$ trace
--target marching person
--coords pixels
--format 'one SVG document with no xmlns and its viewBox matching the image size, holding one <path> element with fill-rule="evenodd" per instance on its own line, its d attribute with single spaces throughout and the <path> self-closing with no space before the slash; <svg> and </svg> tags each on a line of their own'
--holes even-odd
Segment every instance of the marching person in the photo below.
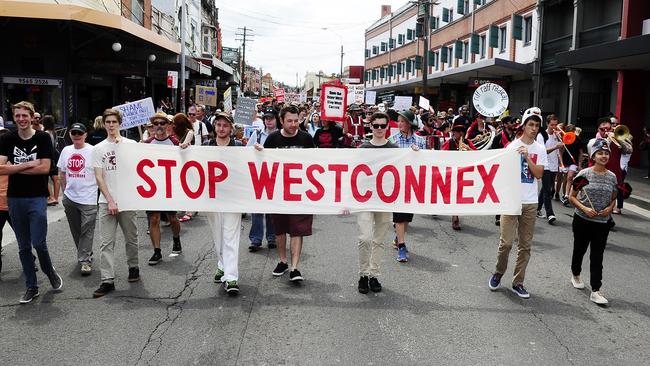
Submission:
<svg viewBox="0 0 650 366">
<path fill-rule="evenodd" d="M 272 214 L 251 213 L 251 228 L 249 234 L 249 239 L 251 243 L 249 247 L 249 252 L 256 252 L 261 248 L 266 226 L 266 236 L 268 248 L 271 249 L 276 248 L 276 238 L 273 225 Z M 251 147 L 257 144 L 263 145 L 270 134 L 278 130 L 280 126 L 277 112 L 274 108 L 270 107 L 264 111 L 263 117 L 265 129 L 261 130 L 255 130 L 246 145 Z"/>
<path fill-rule="evenodd" d="M 180 144 L 181 149 L 184 149 L 190 146 L 195 144 L 196 139 L 191 120 L 188 116 L 183 113 L 177 113 L 172 119 L 173 130 L 175 136 L 178 140 Z M 181 222 L 185 222 L 190 220 L 194 217 L 195 213 L 187 211 L 179 220 Z M 195 110 L 192 111 L 195 113 Z"/>
<path fill-rule="evenodd" d="M 418 127 L 413 113 L 407 109 L 398 113 L 398 121 L 399 133 L 391 137 L 389 140 L 400 148 L 411 148 L 415 151 L 422 149 L 426 149 L 426 143 L 423 138 L 415 134 Z M 396 260 L 400 262 L 408 262 L 408 251 L 405 242 L 408 225 L 412 220 L 414 215 L 410 213 L 405 213 L 397 212 L 393 214 L 393 222 L 395 226 L 395 230 L 396 236 L 393 242 L 394 247 L 398 250 L 398 254 Z"/>
<path fill-rule="evenodd" d="M 502 215 L 500 229 L 500 242 L 497 254 L 496 270 L 489 280 L 489 289 L 495 292 L 500 286 L 501 280 L 507 268 L 509 254 L 514 240 L 518 237 L 517 256 L 511 290 L 521 298 L 529 298 L 530 295 L 524 286 L 525 273 L 530 257 L 534 231 L 538 199 L 538 193 L 537 180 L 543 176 L 544 168 L 547 164 L 547 155 L 544 146 L 535 141 L 542 121 L 541 115 L 531 112 L 534 107 L 527 110 L 523 115 L 521 126 L 523 134 L 508 145 L 506 149 L 515 150 L 520 154 L 521 182 L 521 198 L 522 206 L 520 215 Z"/>
<path fill-rule="evenodd" d="M 316 131 L 313 136 L 314 142 L 317 148 L 337 148 L 339 145 L 339 139 L 343 136 L 343 132 L 341 128 L 335 122 L 327 120 L 320 120 L 321 126 Z M 316 117 L 319 114 L 315 114 Z"/>
<path fill-rule="evenodd" d="M 565 183 L 565 195 L 560 199 L 565 207 L 569 207 L 568 195 L 571 189 L 571 186 L 574 178 L 580 168 L 584 148 L 583 143 L 577 134 L 574 144 L 566 145 L 567 148 L 563 150 L 562 160 L 566 174 Z M 575 125 L 569 124 L 565 127 L 564 132 L 575 132 Z"/>
<path fill-rule="evenodd" d="M 610 227 L 608 223 L 615 205 L 618 191 L 616 175 L 606 168 L 610 155 L 608 143 L 603 139 L 598 139 L 591 147 L 590 157 L 593 162 L 593 166 L 582 170 L 576 177 L 576 181 L 582 177 L 587 179 L 587 183 L 579 191 L 572 189 L 569 199 L 575 208 L 573 223 L 574 244 L 571 265 L 572 276 L 571 281 L 574 288 L 583 290 L 585 286 L 580 276 L 583 258 L 589 246 L 591 246 L 590 257 L 591 291 L 590 300 L 598 305 L 606 305 L 608 301 L 601 290 L 602 282 L 602 262 Z"/>
<path fill-rule="evenodd" d="M 363 120 L 360 115 L 362 110 L 358 104 L 354 103 L 348 107 L 348 114 L 343 124 L 343 138 L 342 147 L 348 147 L 356 148 L 361 144 L 365 134 Z"/>
<path fill-rule="evenodd" d="M 539 193 L 538 198 L 537 217 L 547 219 L 548 224 L 553 225 L 556 219 L 552 205 L 552 198 L 556 175 L 559 170 L 560 157 L 560 153 L 564 148 L 562 138 L 558 136 L 557 126 L 559 122 L 556 115 L 552 114 L 547 117 L 547 131 L 541 130 L 537 137 L 537 142 L 544 145 L 547 153 L 548 163 L 545 167 L 542 178 L 542 188 Z M 541 212 L 543 206 L 545 209 L 545 215 Z"/>
<path fill-rule="evenodd" d="M 206 214 L 213 238 L 215 253 L 217 257 L 217 268 L 214 279 L 215 283 L 224 283 L 224 290 L 231 295 L 236 295 L 240 290 L 238 284 L 238 261 L 241 219 L 242 217 L 241 213 L 232 213 L 210 212 Z M 232 137 L 234 126 L 234 122 L 231 116 L 225 112 L 221 112 L 216 115 L 214 122 L 215 132 L 216 137 L 215 142 L 216 146 L 230 147 L 242 145 Z"/>
<path fill-rule="evenodd" d="M 182 253 L 182 249 L 180 237 L 180 223 L 176 215 L 176 211 L 148 211 L 147 214 L 149 222 L 149 233 L 154 252 L 148 263 L 150 265 L 156 265 L 162 261 L 162 255 L 160 246 L 161 238 L 161 231 L 160 227 L 161 215 L 165 215 L 171 227 L 173 244 L 171 254 L 177 255 Z M 167 126 L 169 123 L 166 113 L 159 112 L 150 118 L 150 123 L 153 127 L 153 135 L 143 143 L 166 145 L 171 146 L 178 146 L 180 141 L 174 136 L 167 135 Z"/>
<path fill-rule="evenodd" d="M 0 273 L 2 269 L 2 248 L 3 230 L 6 222 L 13 230 L 13 226 L 11 222 L 7 201 L 7 193 L 9 176 L 0 174 Z M 10 133 L 10 130 L 0 126 L 0 137 L 9 133 Z"/>
<path fill-rule="evenodd" d="M 278 248 L 279 262 L 276 267 L 272 272 L 274 276 L 281 276 L 290 269 L 289 278 L 291 282 L 302 281 L 305 280 L 298 268 L 299 261 L 303 243 L 303 237 L 312 235 L 313 214 L 273 214 L 273 222 Z M 281 110 L 280 117 L 283 128 L 269 135 L 263 146 L 259 144 L 255 145 L 256 150 L 260 151 L 264 148 L 288 148 L 293 149 L 314 148 L 314 143 L 312 137 L 306 132 L 299 130 L 299 111 L 297 107 L 289 105 Z M 288 234 L 290 237 L 291 267 L 287 264 L 286 247 L 286 238 Z"/>
<path fill-rule="evenodd" d="M 357 219 L 361 233 L 358 244 L 359 254 L 359 273 L 358 292 L 365 294 L 370 290 L 374 292 L 380 292 L 382 288 L 381 283 L 377 280 L 380 273 L 379 267 L 384 248 L 384 239 L 390 224 L 390 212 L 360 212 Z M 388 141 L 385 136 L 388 128 L 388 123 L 389 119 L 388 115 L 382 112 L 376 112 L 371 115 L 370 120 L 373 135 L 371 140 L 362 144 L 359 148 L 398 148 L 398 146 Z"/>
<path fill-rule="evenodd" d="M 99 287 L 93 294 L 93 298 L 99 298 L 115 290 L 114 282 L 115 276 L 114 264 L 115 260 L 114 250 L 117 228 L 118 224 L 123 232 L 128 269 L 128 282 L 135 282 L 140 280 L 138 261 L 138 245 L 136 219 L 136 211 L 126 211 L 120 212 L 118 204 L 113 197 L 116 192 L 118 163 L 115 152 L 118 143 L 137 143 L 132 140 L 121 136 L 119 132 L 122 121 L 121 111 L 114 109 L 106 109 L 103 114 L 103 121 L 108 134 L 106 139 L 95 146 L 93 150 L 92 159 L 96 180 L 100 191 L 98 213 L 99 217 L 100 247 L 100 259 L 101 283 Z"/>
<path fill-rule="evenodd" d="M 516 137 L 516 129 L 517 125 L 516 123 L 517 119 L 511 116 L 506 116 L 501 119 L 502 126 L 501 131 L 496 133 L 495 137 L 490 148 L 491 149 L 498 149 L 507 147 Z M 495 225 L 500 227 L 500 215 L 495 215 Z"/>
<path fill-rule="evenodd" d="M 93 145 L 86 143 L 87 131 L 85 125 L 76 122 L 69 128 L 69 134 L 73 144 L 65 147 L 61 152 L 58 163 L 61 184 L 64 192 L 62 201 L 72 237 L 77 250 L 77 259 L 80 266 L 80 272 L 82 276 L 89 276 L 92 271 L 92 264 L 93 244 L 97 212 L 97 196 L 98 188 L 92 163 Z"/>
<path fill-rule="evenodd" d="M 18 245 L 19 253 L 27 288 L 25 294 L 19 299 L 20 304 L 30 303 L 33 299 L 39 295 L 35 261 L 32 251 L 32 246 L 36 251 L 41 268 L 47 276 L 53 289 L 57 291 L 61 289 L 63 283 L 62 279 L 53 266 L 46 241 L 47 233 L 47 218 L 48 176 L 53 156 L 53 149 L 50 137 L 44 132 L 32 129 L 32 122 L 35 113 L 33 104 L 23 101 L 12 106 L 13 117 L 17 130 L 0 137 L 0 175 L 9 175 L 7 195 L 9 213 Z"/>
<path fill-rule="evenodd" d="M 441 148 L 441 150 L 452 151 L 464 151 L 477 150 L 473 143 L 469 140 L 463 138 L 466 134 L 466 128 L 465 117 L 461 116 L 455 120 L 455 124 L 452 128 L 452 138 L 446 141 Z M 453 215 L 452 218 L 452 226 L 453 230 L 461 230 L 461 224 L 460 226 L 459 216 Z"/>
</svg>

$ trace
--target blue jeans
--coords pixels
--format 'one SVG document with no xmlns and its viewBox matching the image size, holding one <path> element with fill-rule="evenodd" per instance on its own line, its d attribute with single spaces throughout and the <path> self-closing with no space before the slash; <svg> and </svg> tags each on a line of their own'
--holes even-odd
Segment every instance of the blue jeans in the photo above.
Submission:
<svg viewBox="0 0 650 366">
<path fill-rule="evenodd" d="M 249 234 L 249 238 L 252 244 L 261 245 L 264 235 L 264 223 L 266 220 L 266 234 L 267 242 L 274 243 L 276 240 L 275 234 L 272 221 L 272 216 L 269 214 L 255 214 L 251 214 L 252 218 L 252 222 L 251 229 Z"/>
<path fill-rule="evenodd" d="M 54 271 L 46 242 L 47 230 L 47 197 L 8 197 L 9 213 L 18 245 L 19 251 L 19 255 L 26 281 L 27 288 L 38 288 L 37 282 L 35 262 L 32 252 L 32 245 L 36 251 L 41 268 L 48 278 L 54 275 Z"/>
</svg>

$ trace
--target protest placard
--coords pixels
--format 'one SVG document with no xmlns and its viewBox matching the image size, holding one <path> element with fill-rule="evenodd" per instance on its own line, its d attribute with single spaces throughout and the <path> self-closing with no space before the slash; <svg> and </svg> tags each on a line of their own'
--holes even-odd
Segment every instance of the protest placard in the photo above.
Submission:
<svg viewBox="0 0 650 366">
<path fill-rule="evenodd" d="M 224 99 L 223 106 L 224 104 L 224 112 L 231 112 L 232 110 L 232 104 L 231 87 L 229 87 L 224 93 L 223 95 Z"/>
<path fill-rule="evenodd" d="M 119 129 L 126 129 L 146 124 L 149 120 L 156 112 L 153 103 L 152 98 L 150 97 L 144 99 L 112 107 L 121 111 L 122 115 L 122 122 Z"/>
<path fill-rule="evenodd" d="M 300 103 L 306 103 L 307 101 L 307 93 L 308 92 L 304 91 L 300 93 Z"/>
<path fill-rule="evenodd" d="M 410 108 L 412 104 L 412 97 L 410 96 L 395 96 L 394 104 L 393 105 L 393 109 L 396 111 L 400 111 L 405 110 Z"/>
<path fill-rule="evenodd" d="M 376 91 L 365 91 L 365 104 L 370 105 L 372 105 L 376 104 Z"/>
<path fill-rule="evenodd" d="M 238 97 L 236 105 L 236 112 L 234 118 L 235 123 L 246 125 L 251 125 L 253 120 L 254 120 L 257 112 L 256 107 L 257 101 L 254 99 L 246 97 Z"/>
<path fill-rule="evenodd" d="M 197 85 L 195 88 L 195 101 L 200 104 L 211 106 L 217 106 L 217 88 Z"/>
<path fill-rule="evenodd" d="M 347 108 L 347 87 L 339 83 L 327 83 L 321 85 L 320 108 L 321 114 L 320 116 L 321 120 L 340 121 L 344 121 L 345 119 Z"/>
<path fill-rule="evenodd" d="M 428 99 L 423 96 L 420 96 L 419 99 L 419 107 L 423 108 L 426 111 L 428 111 L 430 106 L 430 103 Z"/>
<path fill-rule="evenodd" d="M 520 157 L 516 151 L 505 149 L 467 152 L 400 149 L 331 149 L 325 154 L 319 149 L 304 149 L 297 154 L 289 149 L 265 149 L 261 151 L 243 147 L 221 147 L 191 146 L 184 150 L 170 146 L 150 144 L 118 144 L 116 153 L 117 165 L 116 201 L 121 211 L 141 210 L 164 211 L 239 212 L 300 214 L 340 214 L 344 209 L 353 212 L 370 211 L 449 215 L 468 215 L 521 214 Z"/>
<path fill-rule="evenodd" d="M 285 93 L 283 88 L 274 88 L 274 95 L 275 99 L 279 102 L 284 102 L 285 100 Z"/>
<path fill-rule="evenodd" d="M 356 103 L 360 104 L 364 102 L 364 89 L 365 89 L 363 85 L 349 84 L 351 85 L 347 85 L 348 87 L 348 94 L 347 99 L 349 104 Z"/>
</svg>

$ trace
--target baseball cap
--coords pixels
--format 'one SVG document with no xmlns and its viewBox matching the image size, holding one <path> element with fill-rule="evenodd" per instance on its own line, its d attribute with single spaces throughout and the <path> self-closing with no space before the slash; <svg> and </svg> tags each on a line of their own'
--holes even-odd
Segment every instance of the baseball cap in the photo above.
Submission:
<svg viewBox="0 0 650 366">
<path fill-rule="evenodd" d="M 532 107 L 530 108 L 529 108 L 525 111 L 524 112 L 522 116 L 522 121 L 520 125 L 520 127 L 526 124 L 527 120 L 531 118 L 533 118 L 537 120 L 540 124 L 541 125 L 543 121 L 541 114 L 541 110 L 537 107 Z"/>
<path fill-rule="evenodd" d="M 79 131 L 86 134 L 87 130 L 84 124 L 79 123 L 75 123 L 70 126 L 69 131 Z"/>
<path fill-rule="evenodd" d="M 275 109 L 273 108 L 268 108 L 264 110 L 263 117 L 277 117 L 277 113 Z"/>
</svg>

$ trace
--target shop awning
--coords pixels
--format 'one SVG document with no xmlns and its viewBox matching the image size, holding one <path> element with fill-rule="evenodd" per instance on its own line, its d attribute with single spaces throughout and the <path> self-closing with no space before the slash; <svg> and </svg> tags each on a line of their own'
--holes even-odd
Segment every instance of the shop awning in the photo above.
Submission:
<svg viewBox="0 0 650 366">
<path fill-rule="evenodd" d="M 54 20 L 73 21 L 96 25 L 119 30 L 126 32 L 138 38 L 166 49 L 176 54 L 180 54 L 180 44 L 172 41 L 167 38 L 141 26 L 119 15 L 74 5 L 45 4 L 41 3 L 6 0 L 0 0 L 0 17 L 28 18 L 35 19 Z"/>
<path fill-rule="evenodd" d="M 562 67 L 582 69 L 617 70 L 650 70 L 650 34 L 625 39 L 582 48 L 575 50 L 558 53 L 555 57 L 557 65 Z"/>
</svg>

